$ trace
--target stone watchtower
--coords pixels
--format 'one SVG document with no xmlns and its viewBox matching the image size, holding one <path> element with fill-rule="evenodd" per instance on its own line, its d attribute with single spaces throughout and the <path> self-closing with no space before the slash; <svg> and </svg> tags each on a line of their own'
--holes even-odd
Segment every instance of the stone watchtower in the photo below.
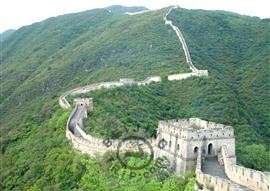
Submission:
<svg viewBox="0 0 270 191">
<path fill-rule="evenodd" d="M 93 99 L 91 98 L 76 98 L 75 100 L 74 98 L 74 103 L 77 105 L 86 107 L 88 112 L 89 110 L 90 112 L 93 111 Z"/>
<path fill-rule="evenodd" d="M 202 152 L 202 157 L 214 157 L 218 156 L 222 146 L 226 145 L 228 149 L 228 153 L 232 158 L 232 160 L 236 160 L 235 157 L 235 141 L 233 128 L 231 126 L 227 126 L 206 121 L 196 118 L 191 118 L 187 120 L 178 120 L 160 121 L 157 132 L 157 145 L 155 149 L 155 158 L 166 157 L 170 162 L 171 167 L 175 170 L 176 174 L 182 174 L 188 171 L 194 171 L 196 166 L 196 162 L 198 151 L 200 148 Z"/>
</svg>

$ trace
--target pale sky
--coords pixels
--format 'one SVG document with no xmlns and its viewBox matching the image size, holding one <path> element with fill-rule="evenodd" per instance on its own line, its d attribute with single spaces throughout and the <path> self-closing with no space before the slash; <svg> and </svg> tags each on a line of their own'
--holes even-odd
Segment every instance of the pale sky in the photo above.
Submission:
<svg viewBox="0 0 270 191">
<path fill-rule="evenodd" d="M 47 18 L 64 14 L 78 12 L 95 8 L 100 8 L 118 4 L 126 6 L 144 6 L 150 9 L 157 9 L 173 5 L 178 5 L 181 7 L 191 9 L 222 10 L 239 13 L 244 15 L 257 16 L 263 18 L 270 18 L 270 0 L 94 0 L 96 1 L 90 0 L 1 0 L 0 5 L 0 33 L 8 29 L 16 29 L 22 26 L 31 24 L 35 22 L 41 21 Z"/>
</svg>

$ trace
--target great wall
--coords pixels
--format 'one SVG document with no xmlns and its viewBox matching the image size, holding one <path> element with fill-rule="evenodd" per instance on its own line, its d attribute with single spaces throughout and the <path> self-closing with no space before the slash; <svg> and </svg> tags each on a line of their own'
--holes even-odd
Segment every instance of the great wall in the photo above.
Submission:
<svg viewBox="0 0 270 191">
<path fill-rule="evenodd" d="M 180 175 L 188 171 L 194 171 L 196 175 L 196 190 L 203 190 L 226 191 L 239 191 L 243 190 L 270 191 L 270 173 L 257 171 L 240 166 L 236 164 L 234 131 L 232 127 L 203 120 L 196 118 L 187 119 L 164 121 L 160 121 L 157 130 L 157 138 L 146 140 L 152 145 L 154 152 L 154 158 L 165 157 L 170 161 L 171 168 L 175 171 L 176 174 Z M 109 148 L 105 143 L 103 139 L 97 138 L 85 133 L 83 125 L 83 119 L 87 117 L 87 114 L 93 110 L 93 102 L 92 98 L 78 98 L 74 100 L 75 106 L 67 122 L 66 132 L 66 136 L 70 141 L 74 149 L 92 156 L 101 155 L 108 151 L 115 151 L 121 140 L 111 140 Z M 113 88 L 131 84 L 142 85 L 147 85 L 151 83 L 156 83 L 161 81 L 161 77 L 157 76 L 147 78 L 143 81 L 136 82 L 131 79 L 120 79 L 120 81 L 106 82 L 97 83 L 81 87 L 65 92 L 59 99 L 59 103 L 62 108 L 67 109 L 71 108 L 71 104 L 67 101 L 67 96 L 72 96 L 86 93 L 104 88 Z M 173 22 L 167 18 L 171 11 L 178 7 L 171 7 L 164 17 L 165 24 L 170 26 L 176 33 L 185 53 L 186 61 L 192 72 L 188 73 L 176 74 L 168 76 L 168 80 L 182 80 L 192 76 L 208 76 L 208 70 L 198 70 L 192 63 L 186 42 L 179 28 L 173 24 Z M 165 148 L 160 148 L 157 144 L 162 140 L 166 141 Z M 145 146 L 144 151 L 150 153 Z M 128 149 L 129 145 L 122 145 Z"/>
</svg>

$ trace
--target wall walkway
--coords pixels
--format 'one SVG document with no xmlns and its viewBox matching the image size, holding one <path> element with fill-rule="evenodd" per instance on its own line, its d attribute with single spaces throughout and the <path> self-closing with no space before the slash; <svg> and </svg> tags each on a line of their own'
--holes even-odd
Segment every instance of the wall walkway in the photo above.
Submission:
<svg viewBox="0 0 270 191">
<path fill-rule="evenodd" d="M 258 191 L 269 191 L 270 181 L 270 176 L 269 174 L 242 167 L 235 164 L 235 160 L 231 160 L 228 154 L 225 146 L 223 146 L 221 152 L 224 164 L 225 173 L 222 176 L 220 173 L 214 174 L 213 173 L 207 174 L 208 170 L 202 171 L 202 163 L 201 150 L 199 150 L 197 159 L 196 170 L 197 181 L 201 187 L 218 191 L 233 191 L 248 190 L 240 185 L 245 185 L 250 189 Z M 104 139 L 97 138 L 85 133 L 83 129 L 83 118 L 87 118 L 87 105 L 81 104 L 77 104 L 73 110 L 67 122 L 66 136 L 71 142 L 74 148 L 80 152 L 92 155 L 102 154 L 108 151 L 116 151 L 117 147 L 121 140 L 109 140 L 110 146 L 104 144 Z M 136 82 L 131 79 L 120 79 L 120 81 L 106 82 L 97 83 L 76 88 L 68 91 L 59 97 L 59 105 L 65 109 L 71 108 L 71 104 L 67 101 L 67 96 L 82 94 L 104 88 L 113 88 L 125 85 L 135 84 L 138 85 L 147 85 L 153 82 L 160 82 L 161 78 L 158 76 L 152 76 L 154 77 L 149 77 L 142 81 Z M 186 61 L 192 72 L 190 73 L 176 74 L 168 76 L 168 80 L 182 80 L 192 76 L 208 76 L 208 70 L 198 70 L 192 63 L 188 48 L 184 38 L 179 28 L 173 24 L 173 22 L 167 18 L 171 11 L 177 7 L 171 7 L 164 17 L 165 23 L 170 26 L 176 33 L 184 51 L 186 59 Z M 152 145 L 156 146 L 156 141 L 153 139 L 147 139 Z M 124 142 L 123 147 L 130 150 L 131 146 Z M 150 152 L 146 148 L 142 148 L 146 152 Z M 218 170 L 223 170 L 223 166 L 222 168 Z"/>
</svg>

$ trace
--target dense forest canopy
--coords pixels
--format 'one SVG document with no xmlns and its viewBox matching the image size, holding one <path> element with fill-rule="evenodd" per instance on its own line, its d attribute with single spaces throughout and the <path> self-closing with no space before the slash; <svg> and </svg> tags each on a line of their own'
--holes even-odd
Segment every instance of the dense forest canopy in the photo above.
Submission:
<svg viewBox="0 0 270 191">
<path fill-rule="evenodd" d="M 269 96 L 270 89 L 269 68 L 270 37 L 269 20 L 218 11 L 188 10 L 180 8 L 172 11 L 169 17 L 182 31 L 190 50 L 194 65 L 201 69 L 209 70 L 209 78 L 193 78 L 177 82 L 166 82 L 165 75 L 189 71 L 185 61 L 184 53 L 173 30 L 164 24 L 163 16 L 169 8 L 159 10 L 131 16 L 114 12 L 110 12 L 106 9 L 98 9 L 51 18 L 14 31 L 2 42 L 1 79 L 0 115 L 1 125 L 1 151 L 0 190 L 65 190 L 96 189 L 95 185 L 101 185 L 100 190 L 107 190 L 114 186 L 115 190 L 189 190 L 195 179 L 174 177 L 170 172 L 164 172 L 164 178 L 154 175 L 147 179 L 140 177 L 129 178 L 116 173 L 112 174 L 109 169 L 118 162 L 109 155 L 99 159 L 90 158 L 74 151 L 65 138 L 65 125 L 71 111 L 65 111 L 58 106 L 58 97 L 65 91 L 79 86 L 96 82 L 116 80 L 127 77 L 140 80 L 152 75 L 161 75 L 164 82 L 146 87 L 125 87 L 109 91 L 103 90 L 93 93 L 95 109 L 86 123 L 103 127 L 96 119 L 104 118 L 132 128 L 138 125 L 141 129 L 150 126 L 144 135 L 150 137 L 157 126 L 157 121 L 162 119 L 196 117 L 232 125 L 235 129 L 237 145 L 237 156 L 241 164 L 260 170 L 269 170 L 270 117 Z M 99 136 L 109 135 L 110 130 L 88 129 Z M 119 107 L 128 107 L 129 119 Z M 126 170 L 120 168 L 119 173 Z M 137 109 L 141 115 L 137 115 Z"/>
</svg>

